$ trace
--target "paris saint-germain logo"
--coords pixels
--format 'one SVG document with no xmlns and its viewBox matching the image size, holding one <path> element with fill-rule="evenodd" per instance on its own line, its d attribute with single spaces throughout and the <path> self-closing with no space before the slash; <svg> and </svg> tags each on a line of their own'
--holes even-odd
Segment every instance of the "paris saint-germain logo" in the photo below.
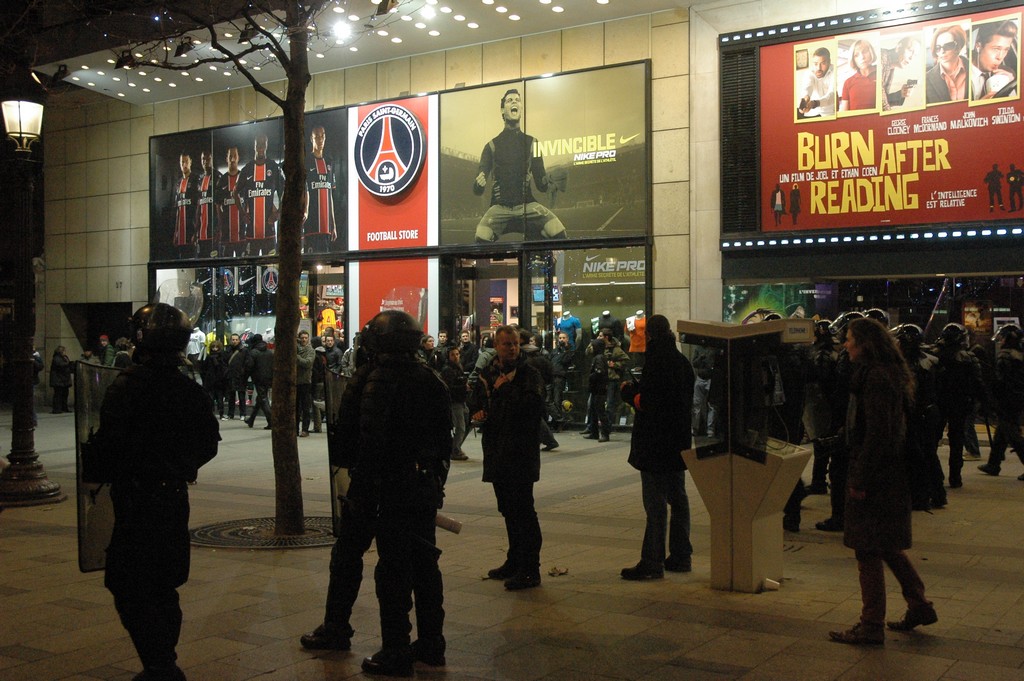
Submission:
<svg viewBox="0 0 1024 681">
<path fill-rule="evenodd" d="M 416 179 L 424 163 L 425 157 L 425 141 L 422 127 L 416 116 L 406 108 L 393 103 L 379 106 L 366 116 L 358 129 L 353 152 L 357 175 L 361 185 L 374 195 L 383 197 L 397 195 L 409 188 Z"/>
</svg>

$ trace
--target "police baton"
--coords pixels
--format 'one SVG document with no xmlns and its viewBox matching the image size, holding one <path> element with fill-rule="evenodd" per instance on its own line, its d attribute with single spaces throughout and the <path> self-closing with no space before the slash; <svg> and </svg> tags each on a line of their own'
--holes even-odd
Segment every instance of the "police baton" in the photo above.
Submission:
<svg viewBox="0 0 1024 681">
<path fill-rule="evenodd" d="M 460 534 L 462 527 L 462 522 L 443 514 L 437 513 L 435 519 L 435 525 L 440 528 L 455 534 Z"/>
</svg>

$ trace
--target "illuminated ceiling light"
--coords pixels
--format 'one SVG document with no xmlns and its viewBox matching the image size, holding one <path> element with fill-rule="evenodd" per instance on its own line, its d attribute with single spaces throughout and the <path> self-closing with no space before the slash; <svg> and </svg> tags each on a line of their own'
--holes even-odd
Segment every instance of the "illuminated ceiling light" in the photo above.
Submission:
<svg viewBox="0 0 1024 681">
<path fill-rule="evenodd" d="M 144 92 L 148 93 L 152 91 L 148 88 L 143 88 L 143 92 Z"/>
<path fill-rule="evenodd" d="M 345 9 L 339 5 L 337 5 L 332 8 L 332 12 L 333 11 L 340 14 L 344 13 Z"/>
<path fill-rule="evenodd" d="M 118 92 L 120 93 L 117 93 L 119 97 L 123 97 L 125 96 L 124 93 Z"/>
<path fill-rule="evenodd" d="M 138 71 L 138 75 L 142 76 L 146 76 L 147 74 L 147 72 L 143 71 L 139 70 L 141 71 Z"/>
<path fill-rule="evenodd" d="M 196 82 L 202 82 L 205 80 L 201 77 L 198 77 L 198 75 L 195 79 Z"/>
<path fill-rule="evenodd" d="M 401 16 L 401 20 L 404 21 L 408 22 L 413 20 L 411 16 L 407 14 Z"/>
<path fill-rule="evenodd" d="M 80 78 L 77 76 L 72 76 L 72 80 L 78 82 L 76 81 L 80 81 Z"/>
<path fill-rule="evenodd" d="M 518 21 L 520 20 L 520 16 L 516 14 L 510 14 L 508 18 L 513 21 Z"/>
<path fill-rule="evenodd" d="M 428 5 L 436 5 L 438 4 L 438 0 L 426 0 Z"/>
<path fill-rule="evenodd" d="M 136 83 L 128 82 L 128 86 L 131 87 L 137 87 Z"/>
<path fill-rule="evenodd" d="M 189 71 L 181 71 L 180 74 L 184 77 L 188 77 L 191 75 Z"/>
<path fill-rule="evenodd" d="M 243 59 L 239 59 L 239 63 L 242 65 L 247 65 L 247 60 Z"/>
<path fill-rule="evenodd" d="M 224 71 L 223 70 L 222 75 L 227 76 L 231 76 L 232 74 L 232 72 L 228 71 Z"/>
<path fill-rule="evenodd" d="M 460 14 L 453 15 L 453 19 L 457 21 L 463 21 L 465 20 L 465 16 Z"/>
<path fill-rule="evenodd" d="M 213 71 L 217 71 L 218 69 L 219 68 L 215 65 L 211 65 L 210 64 L 209 69 Z"/>
<path fill-rule="evenodd" d="M 442 6 L 440 9 L 441 13 L 449 14 L 453 11 L 450 7 L 446 6 Z"/>
<path fill-rule="evenodd" d="M 604 5 L 609 3 L 609 0 L 596 0 L 598 5 L 599 4 L 600 4 Z"/>
<path fill-rule="evenodd" d="M 262 67 L 257 65 L 252 68 L 256 71 L 258 71 L 262 70 Z"/>
<path fill-rule="evenodd" d="M 107 63 L 112 65 L 116 64 L 116 60 L 111 58 L 106 59 Z"/>
<path fill-rule="evenodd" d="M 484 5 L 492 5 L 494 4 L 494 0 L 482 0 Z"/>
<path fill-rule="evenodd" d="M 176 83 L 172 82 L 170 82 L 168 86 L 173 88 L 176 87 Z"/>
<path fill-rule="evenodd" d="M 564 12 L 564 8 L 560 6 L 552 6 L 552 11 L 556 13 L 560 13 Z"/>
<path fill-rule="evenodd" d="M 332 27 L 332 32 L 335 37 L 339 39 L 345 39 L 352 35 L 352 29 L 350 25 L 339 21 Z"/>
<path fill-rule="evenodd" d="M 358 48 L 354 46 L 352 46 L 348 49 L 352 52 L 358 52 Z"/>
<path fill-rule="evenodd" d="M 469 22 L 468 21 L 467 26 L 472 29 L 475 29 L 479 27 L 479 24 L 475 22 Z"/>
<path fill-rule="evenodd" d="M 414 26 L 419 29 L 424 29 L 426 28 L 426 24 L 422 22 L 417 22 Z"/>
<path fill-rule="evenodd" d="M 162 78 L 160 77 L 154 77 L 154 81 L 157 82 L 162 82 Z"/>
<path fill-rule="evenodd" d="M 120 82 L 121 80 L 121 78 L 115 76 L 111 79 L 115 82 Z"/>
<path fill-rule="evenodd" d="M 551 4 L 552 0 L 540 0 L 540 3 L 546 5 Z"/>
<path fill-rule="evenodd" d="M 137 58 L 135 59 L 140 59 L 144 58 L 144 55 L 142 54 L 143 53 L 137 52 L 133 55 Z"/>
<path fill-rule="evenodd" d="M 498 13 L 502 13 L 503 14 L 508 12 L 507 8 L 503 6 L 498 6 L 494 8 Z"/>
<path fill-rule="evenodd" d="M 439 36 L 440 32 L 436 30 L 429 30 L 428 35 L 435 37 Z"/>
<path fill-rule="evenodd" d="M 225 32 L 224 35 L 224 37 L 229 38 L 233 38 L 234 36 L 235 35 L 229 32 Z"/>
<path fill-rule="evenodd" d="M 95 87 L 95 83 L 93 82 L 87 82 L 87 85 L 91 87 Z"/>
<path fill-rule="evenodd" d="M 397 44 L 402 43 L 402 39 L 399 37 L 393 37 L 392 39 L 391 37 L 391 42 Z"/>
<path fill-rule="evenodd" d="M 431 19 L 436 17 L 436 11 L 433 7 L 425 6 L 420 10 L 420 14 L 427 19 Z"/>
<path fill-rule="evenodd" d="M 101 76 L 105 76 L 106 75 L 104 71 L 97 71 L 97 74 Z"/>
<path fill-rule="evenodd" d="M 357 15 L 353 14 L 348 16 L 348 19 L 353 22 L 357 22 L 361 20 L 361 19 L 362 18 Z"/>
<path fill-rule="evenodd" d="M 387 37 L 390 33 L 386 30 L 382 29 L 376 32 L 379 36 L 383 37 Z"/>
<path fill-rule="evenodd" d="M 316 58 L 322 59 L 326 56 L 322 53 L 317 53 L 316 56 Z"/>
</svg>

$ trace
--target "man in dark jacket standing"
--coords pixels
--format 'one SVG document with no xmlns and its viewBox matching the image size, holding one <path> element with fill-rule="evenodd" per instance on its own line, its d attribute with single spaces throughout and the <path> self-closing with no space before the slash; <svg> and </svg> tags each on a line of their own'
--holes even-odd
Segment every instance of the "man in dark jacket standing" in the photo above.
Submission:
<svg viewBox="0 0 1024 681">
<path fill-rule="evenodd" d="M 188 483 L 196 480 L 198 469 L 216 455 L 219 438 L 218 423 L 212 412 L 212 401 L 202 388 L 179 372 L 179 354 L 185 348 L 191 329 L 183 312 L 159 302 L 136 311 L 131 323 L 136 344 L 135 365 L 123 371 L 109 387 L 102 402 L 100 428 L 91 440 L 92 452 L 106 474 L 99 475 L 111 484 L 110 493 L 114 509 L 114 528 L 107 551 L 105 585 L 112 593 L 117 612 L 135 647 L 145 670 L 133 678 L 147 681 L 184 680 L 186 675 L 177 667 L 175 650 L 183 620 L 177 590 L 189 577 Z"/>
<path fill-rule="evenodd" d="M 491 579 L 503 579 L 506 590 L 514 590 L 532 588 L 540 585 L 540 554 L 542 535 L 534 504 L 534 483 L 540 479 L 540 421 L 544 413 L 544 383 L 538 371 L 527 363 L 520 351 L 519 332 L 513 326 L 499 326 L 494 334 L 495 358 L 480 370 L 469 404 L 474 422 L 481 423 L 483 458 L 483 481 L 493 483 L 498 509 L 505 521 L 509 544 L 506 560 L 501 566 L 487 572 Z"/>
<path fill-rule="evenodd" d="M 246 386 L 251 368 L 251 360 L 248 349 L 241 341 L 239 334 L 232 334 L 227 352 L 228 376 L 228 419 L 234 419 L 236 398 L 239 410 L 239 419 L 246 420 Z"/>
<path fill-rule="evenodd" d="M 266 430 L 271 430 L 271 419 L 269 393 L 273 380 L 273 350 L 268 347 L 261 334 L 255 334 L 250 341 L 251 375 L 256 392 L 256 398 L 251 415 L 246 421 L 249 428 L 253 427 L 257 415 L 261 410 L 267 420 Z"/>
<path fill-rule="evenodd" d="M 678 350 L 668 320 L 662 315 L 652 315 L 646 325 L 646 362 L 638 385 L 626 380 L 621 385 L 622 395 L 636 410 L 628 462 L 641 473 L 643 501 L 646 514 L 646 525 L 639 564 L 621 570 L 622 578 L 634 581 L 663 578 L 664 571 L 689 572 L 691 568 L 690 513 L 685 486 L 685 466 L 680 452 L 691 447 L 691 420 L 695 375 L 689 362 Z M 669 540 L 669 553 L 666 559 L 665 544 L 666 528 Z M 671 519 L 669 523 L 667 507 L 671 507 Z"/>
</svg>

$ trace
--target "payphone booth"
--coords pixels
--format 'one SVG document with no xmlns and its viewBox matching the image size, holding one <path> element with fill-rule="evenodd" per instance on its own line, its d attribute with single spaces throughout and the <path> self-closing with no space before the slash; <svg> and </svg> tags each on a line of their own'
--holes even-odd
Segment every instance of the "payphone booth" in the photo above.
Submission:
<svg viewBox="0 0 1024 681">
<path fill-rule="evenodd" d="M 799 414 L 791 413 L 800 406 L 794 400 L 786 401 L 786 374 L 799 359 L 800 350 L 795 344 L 813 342 L 814 322 L 809 319 L 783 319 L 746 325 L 711 322 L 677 321 L 677 329 L 684 353 L 691 359 L 702 386 L 697 395 L 706 395 L 706 404 L 694 405 L 704 416 L 692 449 L 683 452 L 683 458 L 709 512 L 711 523 L 711 588 L 756 593 L 780 583 L 783 572 L 783 509 L 811 455 L 811 450 L 792 443 L 799 438 Z"/>
</svg>

